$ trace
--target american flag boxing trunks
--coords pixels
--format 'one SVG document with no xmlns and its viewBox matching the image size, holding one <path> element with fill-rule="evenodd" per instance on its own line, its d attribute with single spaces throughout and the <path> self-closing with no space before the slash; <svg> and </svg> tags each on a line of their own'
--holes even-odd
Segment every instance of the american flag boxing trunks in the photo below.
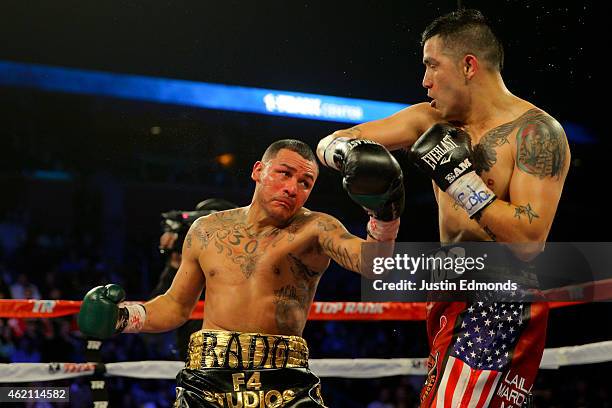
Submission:
<svg viewBox="0 0 612 408">
<path fill-rule="evenodd" d="M 432 408 L 479 408 L 483 407 L 506 408 L 519 408 L 527 405 L 544 349 L 548 312 L 548 303 L 471 302 L 430 302 L 427 308 L 427 328 L 430 351 L 426 381 L 421 393 L 421 407 Z"/>
</svg>

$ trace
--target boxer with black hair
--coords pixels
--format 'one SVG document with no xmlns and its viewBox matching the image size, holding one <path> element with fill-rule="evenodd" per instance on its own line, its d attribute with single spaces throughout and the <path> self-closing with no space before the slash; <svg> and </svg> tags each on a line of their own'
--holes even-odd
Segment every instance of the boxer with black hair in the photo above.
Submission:
<svg viewBox="0 0 612 408">
<path fill-rule="evenodd" d="M 317 151 L 322 164 L 332 165 L 327 158 L 335 140 L 356 142 L 365 139 L 377 142 L 391 150 L 409 149 L 412 161 L 432 179 L 438 211 L 440 241 L 444 244 L 472 241 L 492 241 L 527 244 L 511 246 L 514 257 L 526 262 L 540 253 L 550 231 L 570 164 L 570 151 L 564 130 L 553 117 L 533 104 L 512 94 L 507 88 L 501 75 L 504 59 L 503 46 L 480 11 L 463 9 L 437 18 L 422 33 L 424 76 L 421 83 L 431 101 L 412 105 L 389 117 L 337 131 L 321 140 Z M 497 326 L 513 332 L 501 358 L 493 364 L 492 346 L 501 347 L 502 336 L 509 336 L 502 328 L 477 339 L 478 345 L 466 352 L 455 346 L 462 336 L 475 335 L 466 328 L 473 317 L 470 313 L 493 315 L 485 324 L 492 324 L 508 305 L 501 303 L 468 305 L 461 302 L 435 302 L 428 306 L 427 326 L 430 350 L 429 372 L 421 394 L 421 406 L 519 406 L 529 399 L 529 391 L 534 383 L 544 348 L 548 310 L 546 303 L 523 303 L 518 320 Z"/>
</svg>

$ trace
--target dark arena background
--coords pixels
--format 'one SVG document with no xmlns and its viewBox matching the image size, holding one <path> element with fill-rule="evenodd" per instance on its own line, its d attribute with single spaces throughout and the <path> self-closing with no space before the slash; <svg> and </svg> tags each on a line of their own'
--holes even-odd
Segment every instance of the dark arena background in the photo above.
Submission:
<svg viewBox="0 0 612 408">
<path fill-rule="evenodd" d="M 20 383 L 4 383 L 16 363 L 92 362 L 73 315 L 49 318 L 25 318 L 11 312 L 9 299 L 80 300 L 91 287 L 112 282 L 124 285 L 130 301 L 149 299 L 167 260 L 158 250 L 162 212 L 193 209 L 200 200 L 217 196 L 247 206 L 252 194 L 251 167 L 271 141 L 283 138 L 302 139 L 314 149 L 321 137 L 360 122 L 356 111 L 336 112 L 336 116 L 307 117 L 308 107 L 283 106 L 282 95 L 307 94 L 313 98 L 340 97 L 340 106 L 378 100 L 385 109 L 425 101 L 420 33 L 432 19 L 460 7 L 477 8 L 491 21 L 505 45 L 504 81 L 512 93 L 539 106 L 560 121 L 567 133 L 572 153 L 571 165 L 549 241 L 609 241 L 609 200 L 606 196 L 610 161 L 606 118 L 596 114 L 606 102 L 595 76 L 596 67 L 604 62 L 594 53 L 609 27 L 595 25 L 596 10 L 589 1 L 354 1 L 160 2 L 126 1 L 83 2 L 59 1 L 4 1 L 0 13 L 0 155 L 0 298 L 6 299 L 0 315 L 0 382 L 4 385 L 70 387 L 70 407 L 102 406 L 105 399 L 111 407 L 168 407 L 175 399 L 175 381 L 93 373 L 49 382 L 26 378 Z M 313 359 L 424 358 L 428 352 L 424 321 L 418 319 L 369 321 L 315 320 L 308 322 L 304 333 Z M 371 376 L 364 372 L 322 378 L 322 392 L 328 407 L 416 408 L 424 374 Z M 610 407 L 612 402 L 608 362 L 586 363 L 541 370 L 533 390 L 536 407 Z M 610 341 L 610 303 L 600 302 L 553 309 L 550 315 L 546 349 Z M 406 203 L 398 241 L 438 241 L 437 208 L 429 180 L 417 172 L 401 150 L 394 153 L 405 171 Z M 180 359 L 175 332 L 163 334 L 118 335 L 103 343 L 97 358 L 106 363 Z M 324 168 L 306 207 L 336 216 L 356 235 L 365 235 L 366 214 L 343 193 L 339 173 Z M 232 108 L 207 105 L 206 97 L 179 93 L 206 83 L 269 90 L 265 109 L 252 107 L 235 95 Z M 333 263 L 320 281 L 316 302 L 360 302 L 360 277 Z M 66 366 L 50 365 L 49 371 L 66 370 Z M 72 371 L 87 370 L 87 366 L 73 364 Z M 39 402 L 26 406 L 47 407 L 51 404 Z M 187 86 L 172 94 L 175 84 Z"/>
</svg>

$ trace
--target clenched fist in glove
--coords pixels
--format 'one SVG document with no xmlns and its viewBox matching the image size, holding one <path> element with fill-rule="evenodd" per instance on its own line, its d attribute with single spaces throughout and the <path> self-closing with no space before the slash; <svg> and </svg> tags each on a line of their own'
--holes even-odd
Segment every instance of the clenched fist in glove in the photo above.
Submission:
<svg viewBox="0 0 612 408">
<path fill-rule="evenodd" d="M 124 306 L 120 304 L 125 298 L 125 291 L 121 286 L 114 284 L 110 284 L 105 286 L 99 286 L 92 289 L 85 295 L 78 316 L 78 324 L 81 331 L 84 335 L 101 339 L 110 338 L 113 334 L 123 332 L 132 333 L 139 332 L 144 325 L 146 318 L 146 312 L 145 307 L 141 304 L 130 304 Z"/>
<path fill-rule="evenodd" d="M 370 140 L 328 136 L 320 141 L 317 150 L 317 155 L 324 165 L 339 170 L 343 178 L 343 186 L 351 198 L 365 209 L 371 217 L 368 226 L 368 234 L 373 238 L 379 241 L 388 241 L 396 238 L 399 227 L 399 218 L 404 208 L 404 191 L 402 170 L 395 158 L 381 145 Z"/>
<path fill-rule="evenodd" d="M 464 131 L 449 124 L 439 123 L 433 126 L 422 135 L 411 148 L 409 155 L 412 161 L 418 168 L 431 177 L 440 188 L 453 197 L 458 204 L 466 210 L 470 218 L 474 217 L 487 206 L 496 199 L 496 195 L 490 190 L 476 172 L 472 156 L 470 136 Z"/>
</svg>

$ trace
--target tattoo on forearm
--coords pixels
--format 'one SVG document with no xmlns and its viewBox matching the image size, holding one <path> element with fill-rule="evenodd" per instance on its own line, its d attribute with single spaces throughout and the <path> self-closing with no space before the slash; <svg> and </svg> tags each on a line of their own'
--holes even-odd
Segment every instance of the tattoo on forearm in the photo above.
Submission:
<svg viewBox="0 0 612 408">
<path fill-rule="evenodd" d="M 452 208 L 456 211 L 457 211 L 461 208 L 462 208 L 461 204 L 456 200 L 454 200 L 452 206 Z"/>
<path fill-rule="evenodd" d="M 325 252 L 329 254 L 335 261 L 345 268 L 357 272 L 361 271 L 361 264 L 360 255 L 357 253 L 350 253 L 348 249 L 339 244 L 334 245 L 335 237 L 325 237 L 322 243 L 322 246 Z"/>
<path fill-rule="evenodd" d="M 525 206 L 519 206 L 515 207 L 515 213 L 514 217 L 520 219 L 523 215 L 527 216 L 529 223 L 531 224 L 534 218 L 539 218 L 539 215 L 534 212 L 529 203 Z"/>
<path fill-rule="evenodd" d="M 491 230 L 488 226 L 484 225 L 486 226 L 482 227 L 483 229 L 487 234 L 493 241 L 496 241 L 496 236 Z"/>
<path fill-rule="evenodd" d="M 560 177 L 564 169 L 566 157 L 566 137 L 562 128 L 556 120 L 549 116 L 538 110 L 534 109 L 529 111 L 530 115 L 523 121 L 517 135 L 517 156 L 516 161 L 518 166 L 521 171 L 534 175 L 540 178 L 551 177 Z"/>
</svg>

